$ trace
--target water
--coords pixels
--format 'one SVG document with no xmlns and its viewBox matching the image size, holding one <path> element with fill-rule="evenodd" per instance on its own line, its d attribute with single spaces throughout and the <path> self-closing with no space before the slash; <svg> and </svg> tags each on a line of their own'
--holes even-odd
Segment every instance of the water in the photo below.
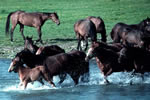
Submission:
<svg viewBox="0 0 150 100">
<path fill-rule="evenodd" d="M 146 73 L 144 77 L 144 81 L 143 82 L 140 76 L 141 75 L 132 76 L 131 73 L 124 72 L 114 73 L 108 77 L 108 80 L 112 83 L 108 85 L 104 84 L 103 76 L 97 66 L 94 60 L 90 62 L 90 82 L 86 83 L 79 82 L 79 85 L 75 86 L 72 80 L 69 76 L 67 78 L 63 83 L 62 85 L 58 85 L 57 83 L 60 79 L 58 77 L 54 77 L 54 81 L 56 84 L 57 88 L 52 88 L 49 84 L 45 82 L 45 84 L 43 87 L 40 83 L 36 82 L 33 84 L 28 84 L 27 89 L 25 90 L 18 88 L 19 81 L 18 76 L 18 74 L 11 72 L 13 73 L 8 73 L 8 68 L 10 63 L 10 59 L 0 59 L 1 70 L 0 75 L 0 100 L 61 100 L 111 100 L 150 100 L 150 73 Z"/>
</svg>

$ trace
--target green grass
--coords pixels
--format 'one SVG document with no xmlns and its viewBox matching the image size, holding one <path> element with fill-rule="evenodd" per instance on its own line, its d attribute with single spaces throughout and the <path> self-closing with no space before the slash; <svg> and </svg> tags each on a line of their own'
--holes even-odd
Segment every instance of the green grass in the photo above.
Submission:
<svg viewBox="0 0 150 100">
<path fill-rule="evenodd" d="M 146 18 L 148 15 L 150 18 L 150 0 L 1 0 L 0 7 L 0 47 L 9 46 L 15 47 L 18 46 L 23 46 L 23 40 L 21 35 L 19 31 L 19 26 L 15 29 L 14 34 L 14 41 L 13 45 L 10 41 L 10 37 L 6 37 L 5 34 L 5 27 L 6 19 L 9 13 L 18 10 L 24 10 L 28 12 L 57 12 L 59 16 L 61 22 L 60 26 L 58 26 L 54 23 L 51 21 L 47 21 L 42 28 L 42 39 L 50 44 L 53 42 L 58 43 L 58 44 L 65 43 L 64 41 L 68 39 L 76 39 L 73 27 L 74 24 L 77 20 L 85 18 L 88 16 L 99 16 L 104 20 L 106 27 L 109 42 L 110 40 L 109 34 L 112 28 L 115 24 L 119 22 L 123 22 L 129 24 L 135 24 Z M 35 28 L 27 27 L 25 27 L 24 32 L 25 36 L 32 36 L 33 34 L 34 39 L 37 39 L 37 32 Z M 76 41 L 73 42 L 76 43 Z M 69 42 L 71 41 L 66 41 Z"/>
</svg>

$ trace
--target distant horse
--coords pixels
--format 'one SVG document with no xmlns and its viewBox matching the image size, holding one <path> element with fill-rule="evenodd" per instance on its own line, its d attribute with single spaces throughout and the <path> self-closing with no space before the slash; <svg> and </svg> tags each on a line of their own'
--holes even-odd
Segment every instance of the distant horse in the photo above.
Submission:
<svg viewBox="0 0 150 100">
<path fill-rule="evenodd" d="M 119 54 L 119 53 L 115 51 L 111 48 L 108 49 L 108 47 L 105 48 L 105 46 L 98 42 L 97 42 L 93 44 L 92 45 L 89 49 L 87 54 L 86 61 L 90 60 L 91 58 L 96 57 L 96 60 L 97 64 L 101 71 L 104 76 L 105 82 L 109 83 L 110 82 L 106 79 L 107 77 L 108 76 L 114 72 L 118 72 L 127 70 L 126 69 L 126 66 L 123 66 L 122 64 L 118 62 Z"/>
<path fill-rule="evenodd" d="M 108 41 L 107 40 L 106 32 L 105 25 L 103 19 L 99 17 L 89 16 L 90 17 L 85 18 L 90 20 L 95 24 L 96 28 L 96 32 L 99 33 L 101 33 L 101 38 L 103 39 L 100 39 L 104 42 Z"/>
<path fill-rule="evenodd" d="M 9 34 L 9 28 L 10 20 L 11 18 L 12 25 L 10 33 L 11 33 L 11 41 L 13 41 L 13 32 L 17 24 L 21 25 L 20 26 L 20 31 L 24 40 L 25 40 L 25 37 L 23 33 L 24 28 L 24 24 L 26 26 L 35 27 L 37 30 L 39 38 L 38 37 L 37 43 L 38 41 L 42 42 L 41 38 L 42 34 L 41 32 L 41 28 L 45 22 L 46 21 L 49 19 L 50 19 L 58 25 L 60 24 L 59 18 L 57 14 L 58 13 L 53 12 L 55 13 L 46 13 L 48 12 L 44 13 L 40 12 L 28 13 L 24 11 L 14 11 L 16 12 L 12 12 L 8 15 L 6 23 L 6 34 Z"/>
<path fill-rule="evenodd" d="M 24 45 L 24 49 L 28 49 L 29 50 L 33 53 L 38 55 L 39 54 L 43 55 L 44 56 L 50 56 L 55 55 L 59 53 L 65 53 L 65 50 L 60 47 L 56 45 L 45 46 L 43 47 L 37 47 L 39 46 L 35 45 L 33 39 L 32 41 L 32 37 L 26 37 Z"/>
<path fill-rule="evenodd" d="M 49 74 L 45 68 L 44 66 L 38 66 L 34 68 L 31 69 L 31 68 L 23 66 L 23 64 L 20 64 L 16 66 L 17 63 L 20 63 L 16 61 L 20 61 L 18 59 L 20 58 L 15 58 L 10 65 L 9 70 L 8 68 L 8 72 L 13 72 L 11 71 L 18 72 L 20 81 L 19 86 L 22 86 L 23 84 L 24 89 L 26 88 L 28 83 L 31 82 L 33 82 L 37 80 L 41 82 L 43 84 L 44 84 L 42 80 L 43 77 L 46 81 L 47 81 L 53 86 L 51 87 L 55 87 L 54 83 L 53 83 L 51 78 L 50 80 Z"/>
<path fill-rule="evenodd" d="M 19 59 L 18 63 L 22 63 L 28 65 L 26 66 L 33 67 L 40 66 L 40 65 L 45 67 L 47 68 L 50 75 L 50 78 L 53 78 L 53 76 L 58 75 L 60 76 L 60 82 L 58 83 L 62 83 L 64 81 L 66 74 L 69 74 L 74 81 L 76 85 L 77 84 L 78 84 L 79 77 L 83 75 L 84 73 L 88 72 L 89 64 L 89 63 L 85 61 L 86 54 L 85 53 L 80 51 L 74 52 L 73 51 L 69 53 L 62 53 L 52 56 L 45 57 L 45 56 L 40 55 L 36 55 L 32 53 L 28 50 L 24 50 L 22 51 L 16 55 L 14 59 L 17 58 L 19 58 L 18 61 Z"/>
<path fill-rule="evenodd" d="M 124 35 L 128 34 L 128 31 L 126 30 L 138 30 L 144 32 L 142 33 L 148 32 L 149 34 L 150 30 L 150 18 L 146 18 L 148 19 L 143 20 L 138 24 L 129 25 L 122 23 L 117 23 L 113 28 L 110 34 L 113 41 L 114 42 L 118 42 L 116 43 L 120 42 L 121 42 L 121 41 L 124 36 Z M 136 33 L 135 35 L 137 35 Z"/>
<path fill-rule="evenodd" d="M 98 41 L 97 40 L 96 28 L 94 24 L 91 20 L 85 19 L 83 19 L 78 21 L 74 24 L 74 30 L 76 34 L 78 41 L 77 49 L 82 51 L 81 42 L 83 40 L 85 40 L 86 44 L 86 46 L 84 50 L 85 52 L 87 50 L 88 44 L 88 37 L 90 37 L 92 42 Z"/>
</svg>

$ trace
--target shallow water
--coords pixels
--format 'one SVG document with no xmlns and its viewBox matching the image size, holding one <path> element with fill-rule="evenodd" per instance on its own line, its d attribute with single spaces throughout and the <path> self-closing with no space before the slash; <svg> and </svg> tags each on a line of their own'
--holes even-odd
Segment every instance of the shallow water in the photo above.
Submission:
<svg viewBox="0 0 150 100">
<path fill-rule="evenodd" d="M 112 83 L 108 85 L 104 84 L 103 76 L 97 66 L 94 60 L 93 59 L 90 63 L 90 82 L 86 83 L 79 82 L 79 85 L 75 86 L 72 80 L 68 75 L 67 79 L 62 83 L 64 84 L 58 85 L 57 83 L 59 80 L 58 76 L 54 77 L 54 81 L 56 84 L 57 88 L 52 88 L 46 81 L 44 86 L 43 87 L 40 83 L 36 82 L 33 84 L 28 84 L 26 91 L 19 88 L 18 87 L 19 82 L 18 75 L 18 74 L 11 72 L 13 73 L 8 73 L 8 68 L 10 63 L 10 59 L 0 59 L 1 70 L 0 75 L 0 100 L 61 100 L 111 100 L 150 100 L 150 73 L 146 73 L 144 77 L 144 81 L 143 82 L 140 76 L 141 75 L 132 76 L 131 73 L 124 72 L 114 73 L 108 77 L 108 80 Z"/>
</svg>

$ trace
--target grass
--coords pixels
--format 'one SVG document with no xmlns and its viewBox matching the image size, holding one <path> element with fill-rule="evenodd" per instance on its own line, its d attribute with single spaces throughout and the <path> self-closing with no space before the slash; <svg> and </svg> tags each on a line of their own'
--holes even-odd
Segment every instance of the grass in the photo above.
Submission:
<svg viewBox="0 0 150 100">
<path fill-rule="evenodd" d="M 18 10 L 24 10 L 28 12 L 57 12 L 59 16 L 61 22 L 60 26 L 57 26 L 56 24 L 51 21 L 47 21 L 42 28 L 42 38 L 44 41 L 46 45 L 55 44 L 61 45 L 59 46 L 66 45 L 63 49 L 70 49 L 76 47 L 77 44 L 75 35 L 73 28 L 74 23 L 78 20 L 81 19 L 85 18 L 88 16 L 99 16 L 104 20 L 106 27 L 108 39 L 108 41 L 111 41 L 109 34 L 112 28 L 115 24 L 119 22 L 123 22 L 129 24 L 135 24 L 146 18 L 148 15 L 150 18 L 150 0 L 1 0 L 0 7 L 0 47 L 1 49 L 0 54 L 9 54 L 13 52 L 17 52 L 14 50 L 18 47 L 22 47 L 23 49 L 24 42 L 21 35 L 19 31 L 19 26 L 15 29 L 14 34 L 14 40 L 15 40 L 12 44 L 10 41 L 10 37 L 6 37 L 5 34 L 5 27 L 6 19 L 9 13 Z M 35 28 L 27 27 L 25 27 L 24 32 L 25 36 L 33 36 L 35 40 L 36 38 L 37 40 L 37 32 Z M 1 48 L 10 48 L 6 50 Z M 9 49 L 14 49 L 12 51 Z M 72 47 L 70 46 L 75 45 Z"/>
</svg>

